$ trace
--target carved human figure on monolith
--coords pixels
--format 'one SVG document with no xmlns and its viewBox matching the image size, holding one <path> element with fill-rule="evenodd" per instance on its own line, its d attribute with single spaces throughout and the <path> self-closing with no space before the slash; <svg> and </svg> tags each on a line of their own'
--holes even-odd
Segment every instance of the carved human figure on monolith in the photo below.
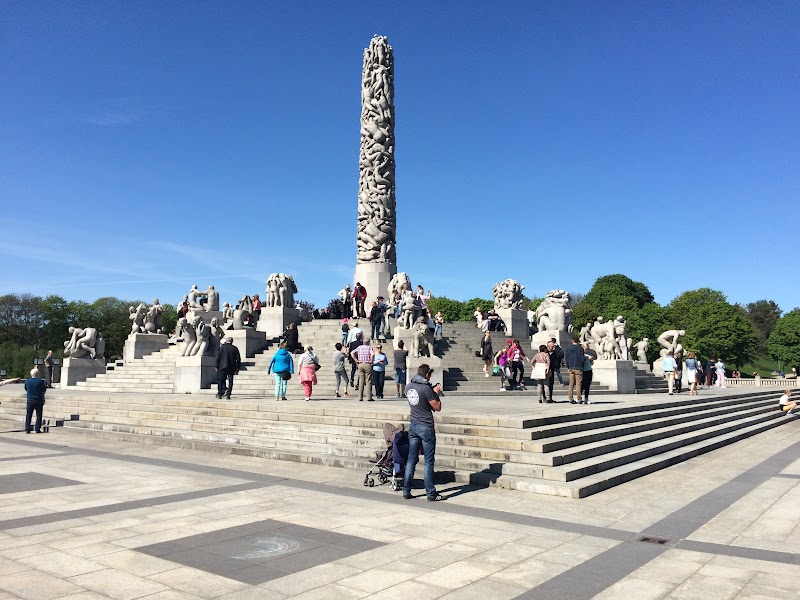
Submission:
<svg viewBox="0 0 800 600">
<path fill-rule="evenodd" d="M 395 168 L 393 53 L 385 36 L 375 36 L 364 53 L 362 76 L 361 146 L 359 157 L 359 179 L 357 245 L 357 263 L 396 263 Z"/>
<path fill-rule="evenodd" d="M 525 288 L 517 281 L 513 279 L 507 279 L 493 286 L 494 306 L 495 310 L 500 309 L 521 309 L 523 298 L 522 292 Z"/>
<path fill-rule="evenodd" d="M 537 308 L 536 313 L 537 324 L 539 331 L 561 331 L 572 332 L 571 305 L 571 299 L 569 293 L 564 290 L 551 290 L 546 295 L 544 299 Z"/>
<path fill-rule="evenodd" d="M 278 297 L 280 301 L 280 306 L 288 308 L 294 308 L 295 303 L 294 298 L 294 294 L 298 292 L 296 285 L 292 276 L 282 273 L 278 274 Z"/>
<path fill-rule="evenodd" d="M 105 342 L 101 334 L 94 328 L 89 327 L 85 328 L 69 327 L 70 339 L 64 342 L 64 355 L 73 358 L 91 358 L 96 360 L 100 360 L 104 359 Z"/>
</svg>

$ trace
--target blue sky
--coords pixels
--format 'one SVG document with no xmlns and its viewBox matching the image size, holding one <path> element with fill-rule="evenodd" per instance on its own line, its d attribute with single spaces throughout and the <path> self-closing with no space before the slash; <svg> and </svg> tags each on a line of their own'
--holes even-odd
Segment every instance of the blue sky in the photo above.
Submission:
<svg viewBox="0 0 800 600">
<path fill-rule="evenodd" d="M 194 285 L 215 284 L 225 302 L 263 291 L 270 272 L 293 273 L 302 298 L 324 306 L 351 277 L 355 267 L 361 60 L 373 34 L 387 35 L 395 53 L 398 267 L 434 293 L 460 299 L 491 296 L 492 284 L 512 276 L 538 297 L 555 287 L 585 293 L 598 276 L 621 272 L 648 285 L 661 305 L 685 290 L 706 287 L 722 290 L 733 303 L 773 298 L 786 311 L 800 304 L 796 259 L 797 202 L 800 195 L 800 68 L 800 3 L 796 2 L 285 2 L 43 2 L 10 0 L 0 4 L 0 126 L 0 292 L 54 294 L 91 301 L 102 296 L 175 302 Z"/>
</svg>

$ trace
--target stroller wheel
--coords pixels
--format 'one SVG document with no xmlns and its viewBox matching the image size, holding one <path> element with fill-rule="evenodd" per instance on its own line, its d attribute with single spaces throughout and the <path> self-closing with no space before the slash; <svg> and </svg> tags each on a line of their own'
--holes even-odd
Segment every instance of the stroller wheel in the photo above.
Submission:
<svg viewBox="0 0 800 600">
<path fill-rule="evenodd" d="M 393 491 L 397 491 L 398 489 L 398 485 L 397 480 L 393 477 L 392 476 L 390 483 L 390 490 Z"/>
<path fill-rule="evenodd" d="M 381 484 L 385 484 L 387 481 L 387 476 L 383 474 L 382 473 L 379 477 L 380 482 Z"/>
<path fill-rule="evenodd" d="M 369 478 L 368 482 L 368 486 L 371 487 L 373 487 L 375 483 L 373 478 Z"/>
</svg>

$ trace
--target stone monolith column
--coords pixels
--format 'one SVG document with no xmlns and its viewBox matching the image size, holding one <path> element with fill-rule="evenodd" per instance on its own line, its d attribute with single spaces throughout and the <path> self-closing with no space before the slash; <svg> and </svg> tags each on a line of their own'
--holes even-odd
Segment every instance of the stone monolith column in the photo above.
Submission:
<svg viewBox="0 0 800 600">
<path fill-rule="evenodd" d="M 371 302 L 379 296 L 385 296 L 388 284 L 396 271 L 396 229 L 394 105 L 394 77 L 393 52 L 385 36 L 375 35 L 364 53 L 362 81 L 361 143 L 359 157 L 359 182 L 357 238 L 357 260 L 354 282 L 360 282 L 367 290 L 367 302 Z"/>
</svg>

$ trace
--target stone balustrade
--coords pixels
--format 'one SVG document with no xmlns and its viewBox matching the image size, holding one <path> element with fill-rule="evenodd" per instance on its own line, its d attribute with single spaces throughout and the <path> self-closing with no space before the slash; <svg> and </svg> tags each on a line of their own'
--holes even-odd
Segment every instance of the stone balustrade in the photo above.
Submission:
<svg viewBox="0 0 800 600">
<path fill-rule="evenodd" d="M 798 379 L 770 378 L 749 378 L 745 379 L 739 378 L 726 378 L 725 383 L 726 387 L 745 387 L 749 386 L 756 387 L 798 388 Z"/>
</svg>

